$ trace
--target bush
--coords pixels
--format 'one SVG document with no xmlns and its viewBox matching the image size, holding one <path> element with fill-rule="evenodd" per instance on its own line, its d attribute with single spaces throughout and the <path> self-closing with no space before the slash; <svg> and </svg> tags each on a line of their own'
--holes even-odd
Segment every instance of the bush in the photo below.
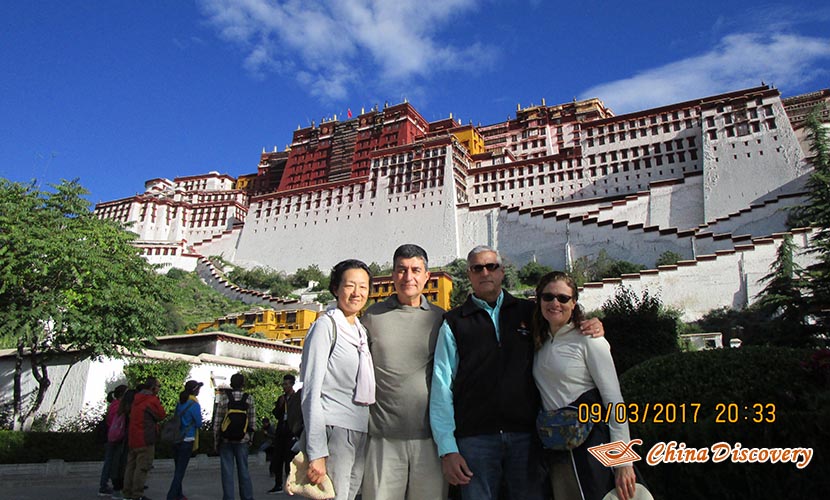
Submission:
<svg viewBox="0 0 830 500">
<path fill-rule="evenodd" d="M 830 444 L 830 388 L 816 379 L 811 361 L 817 351 L 769 347 L 747 347 L 739 349 L 723 349 L 673 354 L 648 360 L 626 372 L 620 380 L 626 402 L 643 408 L 646 403 L 686 404 L 686 423 L 630 423 L 632 437 L 644 440 L 638 452 L 644 457 L 655 443 L 674 441 L 685 444 L 687 448 L 708 448 L 717 442 L 740 443 L 743 448 L 779 448 L 812 447 L 814 454 L 808 468 L 798 471 L 793 463 L 733 463 L 729 460 L 719 463 L 661 463 L 652 467 L 642 461 L 638 465 L 656 498 L 687 499 L 709 498 L 728 499 L 761 498 L 815 498 L 815 493 L 830 488 L 830 478 L 824 469 Z M 740 410 L 755 403 L 775 404 L 775 420 L 771 423 L 754 423 L 751 418 L 743 420 L 743 411 L 736 423 L 715 423 L 719 405 L 735 403 Z M 696 422 L 692 422 L 693 403 L 700 404 Z"/>
<path fill-rule="evenodd" d="M 655 263 L 655 266 L 669 265 L 673 265 L 684 258 L 678 253 L 671 251 L 665 251 L 659 255 Z"/>
<path fill-rule="evenodd" d="M 529 262 L 518 271 L 518 277 L 521 283 L 530 286 L 535 287 L 539 281 L 541 277 L 553 271 L 553 269 L 548 266 L 542 265 L 536 262 Z"/>
<path fill-rule="evenodd" d="M 175 409 L 178 399 L 191 370 L 191 366 L 188 362 L 179 360 L 170 360 L 166 361 L 132 362 L 124 366 L 124 372 L 130 388 L 134 388 L 145 381 L 151 375 L 160 381 L 161 387 L 158 396 L 164 408 L 169 412 Z"/>
<path fill-rule="evenodd" d="M 271 413 L 278 398 L 283 392 L 281 384 L 284 375 L 290 373 L 297 376 L 297 373 L 293 371 L 283 371 L 263 369 L 253 369 L 244 372 L 245 378 L 245 386 L 244 390 L 254 398 L 254 404 L 257 417 L 257 428 L 261 426 L 262 419 L 266 417 L 271 418 Z"/>
<path fill-rule="evenodd" d="M 642 297 L 637 297 L 629 287 L 619 286 L 615 295 L 602 306 L 602 320 L 618 373 L 623 373 L 630 368 L 647 359 L 664 354 L 674 353 L 679 350 L 677 331 L 679 312 L 665 308 L 659 298 L 644 291 Z"/>
<path fill-rule="evenodd" d="M 84 461 L 103 460 L 104 448 L 102 444 L 95 441 L 92 433 L 74 432 L 59 433 L 55 432 L 34 432 L 0 431 L 0 464 L 25 463 L 43 463 L 50 459 L 62 459 L 66 461 Z"/>
<path fill-rule="evenodd" d="M 576 282 L 578 286 L 582 286 L 585 282 L 598 282 L 605 278 L 613 278 L 621 276 L 622 274 L 635 273 L 643 269 L 643 265 L 621 260 L 617 260 L 610 257 L 604 249 L 599 251 L 596 257 L 592 259 L 588 256 L 584 256 L 575 260 L 570 267 L 569 272 Z"/>
</svg>

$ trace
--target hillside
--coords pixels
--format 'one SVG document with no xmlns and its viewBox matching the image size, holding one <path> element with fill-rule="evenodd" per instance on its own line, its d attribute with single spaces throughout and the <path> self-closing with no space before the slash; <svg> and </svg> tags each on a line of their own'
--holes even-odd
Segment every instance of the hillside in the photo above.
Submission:
<svg viewBox="0 0 830 500">
<path fill-rule="evenodd" d="M 192 326 L 199 322 L 211 320 L 233 312 L 240 312 L 250 309 L 251 306 L 239 301 L 230 300 L 204 283 L 195 272 L 187 272 L 177 269 L 172 269 L 165 275 L 161 277 L 169 282 L 172 301 L 166 306 L 168 314 L 168 334 L 175 334 L 184 333 L 185 329 Z"/>
</svg>

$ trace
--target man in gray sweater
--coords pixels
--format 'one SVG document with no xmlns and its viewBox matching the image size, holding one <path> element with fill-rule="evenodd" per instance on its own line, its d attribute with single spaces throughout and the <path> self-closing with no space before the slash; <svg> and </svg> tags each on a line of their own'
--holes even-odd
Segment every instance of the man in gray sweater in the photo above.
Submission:
<svg viewBox="0 0 830 500">
<path fill-rule="evenodd" d="M 405 243 L 394 252 L 392 276 L 396 293 L 388 299 L 368 308 L 361 319 L 368 332 L 376 379 L 376 403 L 370 407 L 369 442 L 364 473 L 363 500 L 411 500 L 447 498 L 447 485 L 442 472 L 442 465 L 431 433 L 428 408 L 429 388 L 432 378 L 433 357 L 439 329 L 442 323 L 444 310 L 428 302 L 422 291 L 429 278 L 427 254 L 422 247 Z"/>
</svg>

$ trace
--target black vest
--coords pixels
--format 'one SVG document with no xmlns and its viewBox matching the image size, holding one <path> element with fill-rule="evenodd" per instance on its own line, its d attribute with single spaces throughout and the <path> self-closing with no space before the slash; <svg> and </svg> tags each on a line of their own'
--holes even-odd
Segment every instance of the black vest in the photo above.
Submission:
<svg viewBox="0 0 830 500">
<path fill-rule="evenodd" d="M 496 339 L 495 329 L 489 314 L 474 303 L 471 297 L 462 305 L 446 313 L 444 317 L 455 337 L 459 359 L 458 369 L 453 384 L 453 399 L 457 437 L 505 432 L 533 432 L 535 428 L 535 419 L 540 406 L 540 399 L 532 374 L 534 347 L 530 330 L 534 304 L 528 301 L 517 299 L 505 291 L 499 317 L 500 342 Z"/>
</svg>

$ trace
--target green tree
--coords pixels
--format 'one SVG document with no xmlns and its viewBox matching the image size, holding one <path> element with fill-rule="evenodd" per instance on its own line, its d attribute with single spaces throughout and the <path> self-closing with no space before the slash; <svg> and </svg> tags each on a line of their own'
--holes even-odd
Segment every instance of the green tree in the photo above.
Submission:
<svg viewBox="0 0 830 500">
<path fill-rule="evenodd" d="M 605 250 L 602 248 L 592 260 L 589 256 L 584 256 L 575 260 L 570 267 L 569 273 L 573 276 L 579 287 L 588 282 L 597 282 L 607 278 L 615 278 L 627 273 L 634 273 L 642 270 L 644 266 L 626 261 L 611 258 Z"/>
<path fill-rule="evenodd" d="M 274 408 L 275 402 L 283 392 L 281 384 L 284 375 L 290 373 L 298 377 L 297 372 L 266 369 L 253 369 L 242 372 L 245 376 L 245 392 L 249 393 L 254 399 L 255 410 L 257 417 L 258 427 L 264 417 L 272 418 L 271 413 Z"/>
<path fill-rule="evenodd" d="M 373 277 L 382 276 L 386 276 L 391 275 L 392 271 L 392 264 L 388 263 L 381 265 L 373 261 L 368 266 L 371 273 Z"/>
<path fill-rule="evenodd" d="M 232 324 L 224 324 L 226 325 L 216 326 L 210 327 L 202 331 L 205 332 L 215 332 L 220 331 L 226 333 L 248 336 L 252 336 L 251 335 L 248 329 Z"/>
<path fill-rule="evenodd" d="M 777 251 L 777 257 L 770 267 L 770 272 L 762 278 L 760 282 L 766 282 L 765 288 L 758 294 L 757 298 L 759 307 L 771 317 L 780 316 L 789 322 L 803 323 L 804 308 L 801 290 L 803 283 L 800 275 L 802 271 L 800 267 L 793 259 L 795 248 L 791 234 L 786 234 L 783 239 Z"/>
<path fill-rule="evenodd" d="M 758 295 L 757 307 L 766 317 L 769 321 L 765 328 L 769 333 L 764 340 L 775 345 L 799 347 L 812 344 L 812 336 L 811 327 L 805 323 L 805 316 L 807 312 L 805 299 L 802 293 L 804 282 L 801 276 L 803 271 L 793 259 L 796 248 L 793 242 L 792 235 L 786 234 L 783 239 L 777 251 L 777 257 L 770 267 L 770 273 L 761 278 L 761 282 L 766 282 L 766 286 Z"/>
<path fill-rule="evenodd" d="M 614 296 L 602 305 L 602 319 L 606 334 L 606 338 L 610 344 L 618 373 L 622 373 L 646 359 L 679 351 L 677 330 L 678 326 L 679 312 L 664 307 L 658 296 L 652 295 L 646 289 L 639 298 L 629 287 L 620 285 Z"/>
<path fill-rule="evenodd" d="M 467 273 L 467 263 L 466 259 L 460 258 L 455 260 L 442 269 L 451 275 L 453 287 L 451 292 L 450 307 L 452 308 L 456 307 L 464 303 L 471 292 L 471 285 Z"/>
<path fill-rule="evenodd" d="M 166 334 L 184 333 L 185 329 L 195 327 L 197 323 L 204 321 L 212 321 L 216 318 L 232 313 L 247 311 L 252 307 L 241 301 L 229 299 L 203 282 L 195 272 L 187 272 L 174 268 L 168 271 L 166 275 L 162 276 L 171 297 L 170 301 L 164 304 L 167 323 Z"/>
<path fill-rule="evenodd" d="M 184 388 L 184 384 L 187 380 L 191 370 L 191 366 L 188 362 L 181 360 L 161 360 L 157 361 L 134 361 L 126 364 L 123 370 L 129 387 L 134 388 L 146 381 L 147 377 L 152 376 L 158 380 L 161 386 L 158 396 L 163 406 L 168 413 L 174 411 L 179 398 L 179 394 Z"/>
<path fill-rule="evenodd" d="M 502 286 L 505 290 L 512 290 L 519 287 L 520 283 L 519 274 L 517 269 L 514 264 L 507 262 L 503 262 L 503 267 L 504 277 L 503 281 Z"/>
<path fill-rule="evenodd" d="M 73 363 L 89 357 L 106 356 L 120 357 L 123 350 L 138 352 L 147 340 L 165 332 L 165 304 L 168 297 L 165 287 L 153 269 L 131 243 L 135 236 L 113 221 L 98 219 L 89 209 L 89 202 L 81 197 L 89 193 L 76 181 L 65 181 L 53 187 L 55 191 L 42 191 L 34 184 L 15 183 L 2 179 L 0 183 L 0 331 L 4 340 L 13 341 L 16 354 L 13 382 L 14 429 L 28 429 L 51 384 L 47 367 L 50 359 L 60 353 L 75 352 Z M 24 392 L 22 377 L 24 370 L 30 370 L 37 384 L 34 394 Z"/>
<path fill-rule="evenodd" d="M 285 274 L 266 267 L 258 266 L 248 269 L 237 266 L 232 266 L 231 270 L 226 273 L 226 277 L 233 283 L 240 287 L 265 292 L 277 297 L 286 297 L 294 288 L 290 279 Z"/>
<path fill-rule="evenodd" d="M 534 261 L 529 262 L 519 270 L 518 275 L 520 282 L 529 286 L 536 286 L 542 276 L 553 271 L 551 267 L 540 264 Z"/>
<path fill-rule="evenodd" d="M 671 251 L 665 251 L 659 255 L 655 263 L 656 266 L 669 265 L 673 265 L 684 258 L 678 253 Z"/>
<path fill-rule="evenodd" d="M 319 293 L 318 294 L 316 300 L 319 303 L 325 305 L 334 300 L 334 295 L 330 292 L 326 290 Z"/>
<path fill-rule="evenodd" d="M 326 275 L 322 272 L 317 264 L 313 264 L 305 268 L 297 269 L 290 279 L 291 284 L 296 288 L 306 288 L 311 280 L 319 283 L 326 281 Z"/>
<path fill-rule="evenodd" d="M 796 209 L 794 214 L 799 221 L 811 225 L 817 229 L 811 240 L 808 252 L 816 256 L 817 262 L 807 267 L 807 287 L 810 292 L 808 300 L 812 311 L 820 316 L 825 334 L 830 327 L 827 315 L 822 313 L 830 302 L 830 140 L 825 127 L 821 120 L 822 112 L 827 108 L 824 104 L 816 107 L 808 116 L 805 126 L 810 136 L 813 172 L 807 182 L 808 203 Z"/>
</svg>

